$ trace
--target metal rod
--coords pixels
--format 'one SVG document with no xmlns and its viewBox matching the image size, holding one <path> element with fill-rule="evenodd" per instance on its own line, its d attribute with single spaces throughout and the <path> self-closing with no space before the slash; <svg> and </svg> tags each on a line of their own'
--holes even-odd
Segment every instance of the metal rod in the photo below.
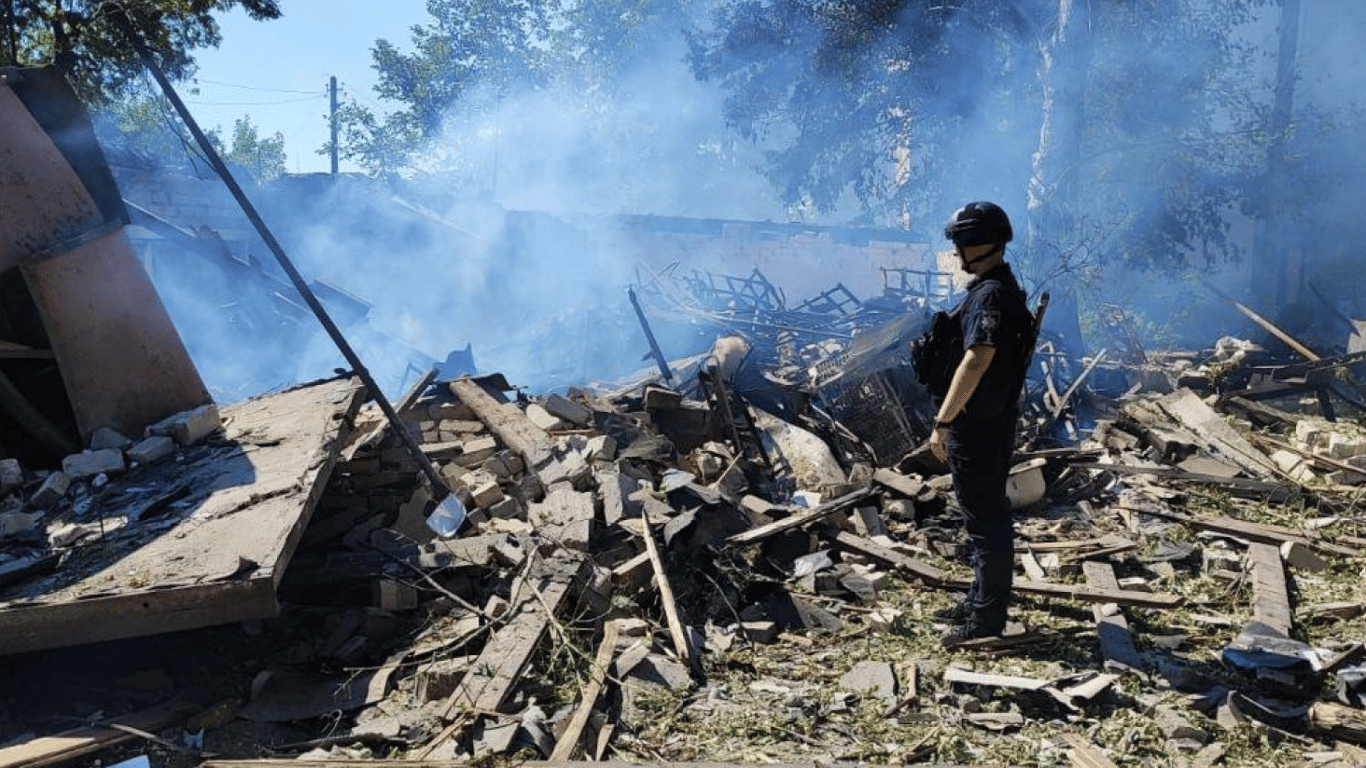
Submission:
<svg viewBox="0 0 1366 768">
<path fill-rule="evenodd" d="M 289 258 L 229 170 L 210 141 L 200 128 L 171 84 L 155 61 L 145 43 L 132 26 L 121 8 L 114 12 L 113 17 L 192 134 L 214 169 L 222 179 L 295 287 L 370 393 L 432 485 L 434 495 L 441 498 L 450 494 L 449 488 L 429 458 L 422 451 L 409 429 L 403 424 L 395 410 L 349 343 L 342 334 Z"/>
<path fill-rule="evenodd" d="M 633 288 L 628 288 L 628 295 L 649 344 L 651 352 L 664 379 L 668 382 L 672 382 L 672 375 L 666 360 L 653 334 L 647 319 L 644 314 Z"/>
</svg>

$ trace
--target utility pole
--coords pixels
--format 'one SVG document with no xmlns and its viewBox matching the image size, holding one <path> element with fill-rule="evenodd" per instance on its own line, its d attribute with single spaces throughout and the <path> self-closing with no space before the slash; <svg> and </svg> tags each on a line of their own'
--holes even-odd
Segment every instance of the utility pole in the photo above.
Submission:
<svg viewBox="0 0 1366 768">
<path fill-rule="evenodd" d="M 330 101 L 330 146 L 331 174 L 334 180 L 338 177 L 339 170 L 338 125 L 338 104 L 337 81 L 336 76 L 331 76 L 329 85 Z"/>
</svg>

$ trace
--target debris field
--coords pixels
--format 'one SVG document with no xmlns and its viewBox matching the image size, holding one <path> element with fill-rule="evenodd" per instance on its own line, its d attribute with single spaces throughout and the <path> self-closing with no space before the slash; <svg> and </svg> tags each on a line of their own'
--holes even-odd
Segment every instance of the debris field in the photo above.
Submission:
<svg viewBox="0 0 1366 768">
<path fill-rule="evenodd" d="M 933 611 L 951 604 L 970 579 L 948 473 L 919 448 L 932 407 L 907 372 L 904 343 L 919 331 L 932 294 L 905 278 L 879 302 L 860 302 L 839 288 L 790 310 L 758 271 L 744 279 L 703 276 L 642 286 L 645 317 L 706 318 L 720 333 L 707 354 L 671 361 L 654 346 L 655 367 L 631 380 L 529 395 L 497 375 L 416 381 L 395 405 L 402 424 L 390 424 L 347 376 L 192 414 L 143 436 L 108 435 L 49 473 L 0 462 L 0 619 L 6 622 L 0 765 L 103 765 L 145 756 L 153 766 L 404 765 L 568 762 L 1153 766 L 1366 764 L 1362 489 L 1366 487 L 1366 432 L 1357 423 L 1361 353 L 1307 357 L 1291 348 L 1227 338 L 1200 352 L 1076 354 L 1060 336 L 1043 334 L 1029 381 L 1010 493 L 1017 520 L 1016 596 L 1008 633 L 945 652 Z M 411 430 L 469 514 L 457 535 L 438 536 L 426 520 L 437 500 L 396 429 Z"/>
</svg>

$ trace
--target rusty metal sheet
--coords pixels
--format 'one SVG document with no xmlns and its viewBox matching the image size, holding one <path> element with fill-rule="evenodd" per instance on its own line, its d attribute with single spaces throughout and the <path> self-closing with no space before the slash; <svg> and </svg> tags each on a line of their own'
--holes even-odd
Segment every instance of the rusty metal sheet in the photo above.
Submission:
<svg viewBox="0 0 1366 768">
<path fill-rule="evenodd" d="M 87 438 L 96 429 L 104 425 L 129 435 L 139 435 L 143 427 L 172 414 L 211 402 L 211 397 L 142 265 L 138 260 L 122 227 L 59 256 L 26 264 L 21 269 L 47 330 L 82 438 Z"/>
<path fill-rule="evenodd" d="M 0 82 L 0 272 L 12 268 L 33 253 L 44 251 L 100 226 L 104 218 L 84 185 L 47 135 L 8 85 Z"/>
</svg>

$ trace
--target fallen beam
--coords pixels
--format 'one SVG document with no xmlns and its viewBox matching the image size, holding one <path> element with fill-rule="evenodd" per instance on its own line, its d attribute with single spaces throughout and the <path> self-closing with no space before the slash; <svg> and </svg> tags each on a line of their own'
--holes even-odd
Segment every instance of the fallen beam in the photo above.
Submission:
<svg viewBox="0 0 1366 768">
<path fill-rule="evenodd" d="M 450 722 L 466 711 L 478 714 L 501 711 L 546 634 L 553 616 L 567 600 L 577 573 L 555 572 L 553 568 L 539 579 L 525 581 L 522 589 L 531 589 L 535 593 L 524 596 L 513 610 L 512 618 L 485 645 L 480 655 L 445 704 L 441 717 Z"/>
<path fill-rule="evenodd" d="M 553 458 L 552 441 L 549 434 L 532 423 L 516 405 L 500 401 L 479 381 L 463 377 L 449 383 L 449 388 L 454 395 L 474 412 L 476 416 L 502 444 L 521 455 L 529 468 L 541 468 Z"/>
<path fill-rule="evenodd" d="M 139 737 L 128 729 L 149 732 L 161 730 L 194 711 L 195 707 L 183 701 L 173 701 L 141 712 L 112 719 L 105 725 L 95 725 L 67 730 L 52 736 L 38 737 L 22 743 L 0 748 L 0 768 L 37 768 L 60 765 Z"/>
<path fill-rule="evenodd" d="M 579 747 L 583 732 L 597 700 L 605 683 L 608 670 L 613 662 L 619 633 L 616 621 L 609 620 L 604 625 L 604 635 L 598 647 L 591 672 L 589 684 L 584 688 L 578 705 L 560 736 L 550 757 L 551 761 L 568 760 Z"/>
<path fill-rule="evenodd" d="M 1094 605 L 1093 612 L 1101 652 L 1107 668 L 1112 666 L 1132 670 L 1141 670 L 1146 666 L 1142 656 L 1135 647 L 1132 634 L 1123 613 L 1108 613 L 1102 605 Z M 1085 561 L 1082 566 L 1089 586 L 1102 589 L 1118 590 L 1118 586 L 1113 567 L 1110 563 L 1095 561 Z"/>
<path fill-rule="evenodd" d="M 731 536 L 725 542 L 731 545 L 740 545 L 753 543 L 792 529 L 798 528 L 848 508 L 871 495 L 872 491 L 870 487 L 864 487 L 811 509 L 774 522 Z"/>
</svg>

